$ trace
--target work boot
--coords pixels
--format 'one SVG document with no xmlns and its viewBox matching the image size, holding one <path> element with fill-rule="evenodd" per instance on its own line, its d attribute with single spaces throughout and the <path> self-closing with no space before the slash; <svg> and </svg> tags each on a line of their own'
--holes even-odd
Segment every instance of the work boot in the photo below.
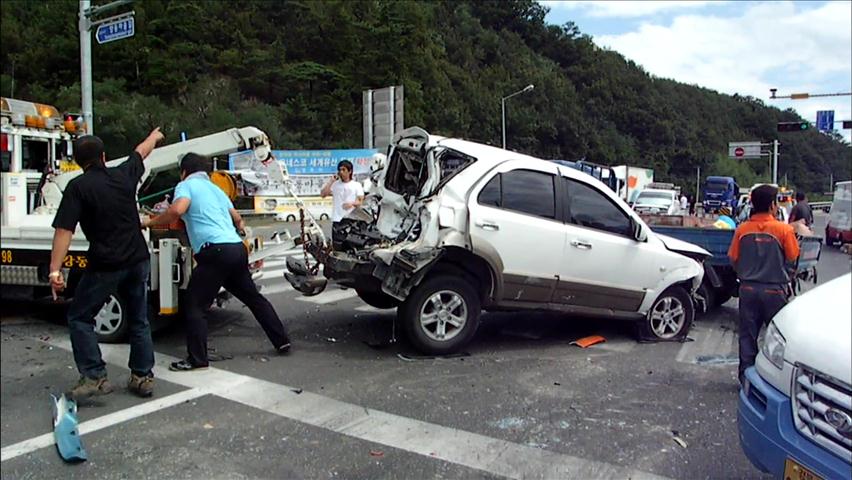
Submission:
<svg viewBox="0 0 852 480">
<path fill-rule="evenodd" d="M 153 375 L 138 376 L 132 373 L 131 374 L 127 386 L 130 391 L 141 397 L 151 397 L 153 393 L 154 383 Z"/>
<path fill-rule="evenodd" d="M 72 399 L 76 401 L 84 400 L 94 396 L 99 396 L 108 394 L 113 392 L 113 387 L 106 377 L 94 379 L 83 376 L 81 376 L 76 386 L 75 386 L 66 394 Z"/>
</svg>

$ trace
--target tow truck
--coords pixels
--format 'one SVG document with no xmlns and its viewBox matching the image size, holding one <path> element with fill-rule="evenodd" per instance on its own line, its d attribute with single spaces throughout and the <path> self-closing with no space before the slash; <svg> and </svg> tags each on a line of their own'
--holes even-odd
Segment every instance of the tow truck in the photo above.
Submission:
<svg viewBox="0 0 852 480">
<path fill-rule="evenodd" d="M 82 172 L 73 161 L 73 142 L 80 128 L 71 118 L 63 120 L 54 106 L 4 98 L 0 110 L 0 128 L 2 132 L 2 173 L 0 177 L 0 193 L 2 197 L 2 229 L 0 235 L 0 280 L 3 298 L 45 299 L 51 294 L 47 276 L 54 230 L 51 225 L 67 184 Z M 143 231 L 150 250 L 151 274 L 149 281 L 149 320 L 156 316 L 175 317 L 180 311 L 181 292 L 187 288 L 192 270 L 192 253 L 185 230 L 178 224 L 163 230 Z M 184 153 L 193 152 L 211 157 L 249 149 L 259 159 L 268 181 L 282 184 L 287 191 L 291 191 L 286 168 L 278 162 L 261 162 L 268 158 L 271 148 L 267 134 L 254 127 L 248 126 L 223 131 L 154 149 L 144 163 L 146 170 L 140 185 L 150 176 L 177 167 Z M 124 299 L 113 293 L 96 316 L 96 331 L 101 342 L 120 342 L 126 338 L 128 327 L 125 317 Z M 77 229 L 63 264 L 63 273 L 67 279 L 66 300 L 71 297 L 83 271 L 87 268 L 88 243 L 81 229 Z M 297 242 L 286 233 L 276 236 L 274 245 L 266 245 L 248 229 L 245 240 L 254 279 L 260 278 L 263 258 L 293 248 Z M 310 217 L 309 234 L 322 236 L 322 231 Z M 221 306 L 228 298 L 223 289 L 216 301 Z M 127 156 L 107 162 L 109 167 L 123 163 Z"/>
</svg>

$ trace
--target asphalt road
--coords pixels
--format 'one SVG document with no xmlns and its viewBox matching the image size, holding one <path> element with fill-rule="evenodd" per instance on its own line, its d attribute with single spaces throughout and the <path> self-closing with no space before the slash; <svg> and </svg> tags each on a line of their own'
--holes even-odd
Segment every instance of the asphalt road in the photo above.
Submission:
<svg viewBox="0 0 852 480">
<path fill-rule="evenodd" d="M 236 301 L 210 314 L 210 344 L 217 353 L 234 357 L 203 372 L 177 373 L 166 370 L 167 362 L 184 354 L 184 339 L 178 324 L 155 335 L 157 390 L 153 399 L 138 399 L 123 390 L 80 406 L 81 434 L 90 461 L 76 465 L 64 465 L 51 443 L 51 392 L 59 393 L 77 379 L 60 308 L 14 303 L 3 304 L 1 381 L 2 390 L 2 478 L 551 478 L 762 478 L 740 451 L 736 429 L 736 299 L 696 322 L 687 343 L 636 344 L 629 324 L 542 313 L 484 314 L 481 329 L 463 357 L 413 360 L 414 351 L 392 331 L 394 313 L 365 306 L 351 290 L 330 289 L 317 297 L 303 297 L 283 283 L 283 257 L 267 262 L 262 286 L 291 332 L 295 344 L 290 356 L 277 356 L 249 312 Z M 819 266 L 820 282 L 852 271 L 851 259 L 834 248 L 825 248 Z M 126 345 L 105 345 L 103 349 L 112 381 L 121 388 L 128 375 Z M 593 334 L 603 335 L 608 341 L 583 350 L 570 342 Z"/>
</svg>

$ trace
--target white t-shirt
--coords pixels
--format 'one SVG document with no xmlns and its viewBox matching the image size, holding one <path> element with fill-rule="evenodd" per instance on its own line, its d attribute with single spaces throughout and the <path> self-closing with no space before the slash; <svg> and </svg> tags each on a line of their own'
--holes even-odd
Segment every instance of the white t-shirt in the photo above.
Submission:
<svg viewBox="0 0 852 480">
<path fill-rule="evenodd" d="M 682 210 L 687 210 L 688 208 L 688 200 L 686 196 L 681 196 L 680 201 L 680 206 Z"/>
<path fill-rule="evenodd" d="M 352 180 L 345 182 L 338 180 L 331 185 L 333 210 L 332 211 L 332 221 L 336 223 L 350 213 L 355 208 L 344 209 L 342 204 L 355 202 L 359 196 L 364 196 L 364 191 L 362 186 L 358 181 Z"/>
</svg>

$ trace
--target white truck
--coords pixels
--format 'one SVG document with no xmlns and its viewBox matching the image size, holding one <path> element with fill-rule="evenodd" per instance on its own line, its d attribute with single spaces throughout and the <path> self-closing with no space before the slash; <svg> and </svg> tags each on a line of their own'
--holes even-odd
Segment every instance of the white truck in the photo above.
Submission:
<svg viewBox="0 0 852 480">
<path fill-rule="evenodd" d="M 651 182 L 636 196 L 633 206 L 634 210 L 640 214 L 648 214 L 677 215 L 681 213 L 680 202 L 680 189 L 672 184 L 664 184 Z"/>
<path fill-rule="evenodd" d="M 4 98 L 1 111 L 3 143 L 0 189 L 2 196 L 2 229 L 0 235 L 0 280 L 3 297 L 38 299 L 47 298 L 50 292 L 47 276 L 54 230 L 51 225 L 65 188 L 72 179 L 82 173 L 72 161 L 73 125 L 63 121 L 54 107 Z M 151 268 L 149 302 L 149 316 L 157 315 L 172 316 L 179 312 L 180 291 L 188 286 L 193 260 L 185 231 L 181 229 L 144 231 L 151 254 Z M 215 156 L 243 150 L 253 150 L 260 158 L 268 155 L 270 147 L 266 134 L 253 126 L 224 131 L 155 149 L 144 162 L 146 169 L 141 185 L 149 175 L 177 167 L 180 159 L 187 152 Z M 123 301 L 118 295 L 112 295 L 96 316 L 96 329 L 100 341 L 110 342 L 123 341 L 127 332 Z M 88 243 L 81 230 L 77 228 L 64 263 L 64 274 L 68 281 L 66 296 L 73 296 L 74 288 L 87 264 Z M 294 242 L 290 238 L 279 239 L 279 245 L 264 249 L 262 239 L 254 237 L 249 230 L 246 240 L 253 273 L 258 279 L 263 257 L 294 247 Z M 109 162 L 107 166 L 116 166 L 127 159 L 123 157 Z M 286 172 L 282 172 L 277 181 L 287 182 Z M 226 299 L 223 292 L 219 304 Z"/>
</svg>

